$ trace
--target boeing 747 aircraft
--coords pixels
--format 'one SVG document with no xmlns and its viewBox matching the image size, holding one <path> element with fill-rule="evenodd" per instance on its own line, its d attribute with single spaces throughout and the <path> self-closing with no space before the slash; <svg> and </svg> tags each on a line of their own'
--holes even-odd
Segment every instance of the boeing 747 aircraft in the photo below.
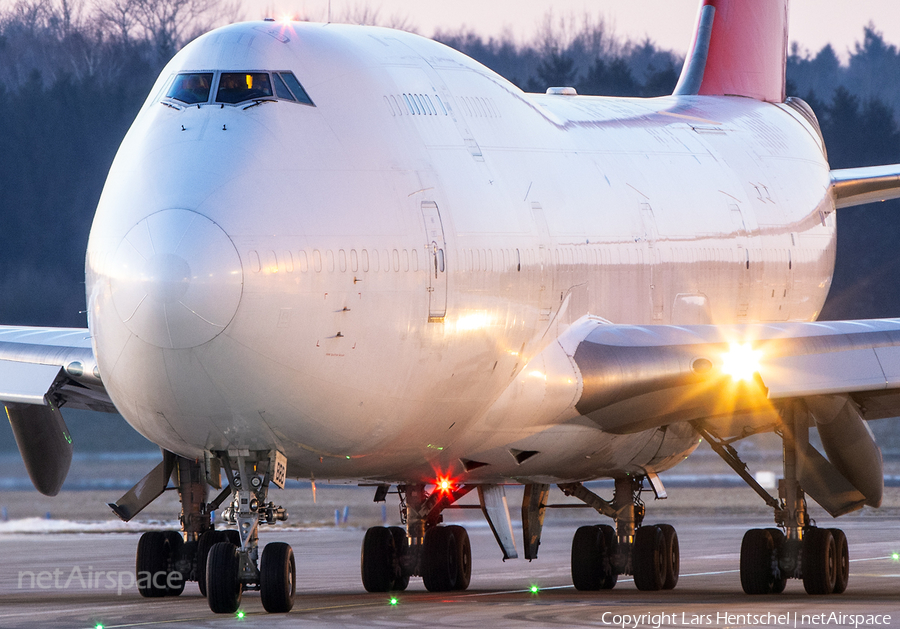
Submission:
<svg viewBox="0 0 900 629">
<path fill-rule="evenodd" d="M 702 0 L 691 49 L 673 96 L 648 99 L 584 97 L 564 85 L 529 95 L 461 53 L 417 35 L 374 27 L 260 21 L 221 27 L 186 46 L 164 69 L 117 153 L 93 221 L 86 259 L 88 329 L 0 328 L 0 393 L 27 469 L 38 491 L 55 495 L 66 477 L 73 447 L 60 407 L 115 411 L 163 450 L 163 461 L 111 508 L 127 521 L 173 484 L 182 498 L 181 531 L 145 533 L 138 544 L 136 566 L 143 596 L 178 596 L 187 581 L 197 581 L 213 612 L 234 612 L 244 590 L 259 590 L 266 611 L 288 612 L 294 601 L 295 560 L 287 543 L 259 543 L 260 530 L 287 517 L 268 490 L 290 478 L 371 484 L 377 500 L 399 500 L 404 527 L 373 527 L 364 535 L 361 581 L 367 591 L 402 590 L 417 576 L 431 592 L 466 589 L 473 565 L 466 529 L 442 524 L 441 511 L 474 490 L 505 558 L 537 558 L 545 509 L 559 490 L 597 510 L 599 525 L 578 528 L 572 542 L 572 580 L 579 590 L 610 589 L 625 574 L 643 591 L 674 588 L 680 571 L 677 533 L 645 512 L 642 491 L 665 492 L 658 474 L 685 459 L 704 438 L 771 508 L 777 526 L 749 530 L 741 546 L 740 578 L 747 594 L 780 592 L 789 578 L 802 579 L 809 594 L 841 593 L 848 584 L 848 544 L 843 532 L 810 524 L 807 496 L 836 516 L 881 503 L 882 459 L 866 421 L 900 414 L 900 320 L 815 322 L 829 289 L 835 258 L 835 211 L 853 205 L 900 196 L 900 165 L 832 171 L 815 114 L 801 99 L 784 97 L 788 0 Z M 738 457 L 739 440 L 766 431 L 784 439 L 784 475 L 776 496 L 759 486 Z M 504 486 L 524 484 L 523 540 L 515 541 Z M 614 495 L 601 498 L 582 483 L 599 478 L 615 479 Z M 215 509 L 234 527 L 215 529 L 210 515 Z M 824 455 L 808 441 L 813 426 L 821 438 Z"/>
</svg>

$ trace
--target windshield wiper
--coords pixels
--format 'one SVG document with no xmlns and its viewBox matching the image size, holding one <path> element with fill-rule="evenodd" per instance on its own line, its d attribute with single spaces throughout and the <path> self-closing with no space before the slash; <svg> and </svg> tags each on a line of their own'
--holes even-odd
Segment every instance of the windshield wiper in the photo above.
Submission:
<svg viewBox="0 0 900 629">
<path fill-rule="evenodd" d="M 251 104 L 242 108 L 242 110 L 246 110 L 253 107 L 260 105 L 264 103 L 273 103 L 277 101 L 274 99 L 259 99 L 261 100 L 256 100 Z"/>
</svg>

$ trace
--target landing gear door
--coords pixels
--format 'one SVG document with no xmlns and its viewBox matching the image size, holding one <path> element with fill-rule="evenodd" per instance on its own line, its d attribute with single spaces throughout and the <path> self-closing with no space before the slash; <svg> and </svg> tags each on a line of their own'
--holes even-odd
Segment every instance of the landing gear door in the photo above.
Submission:
<svg viewBox="0 0 900 629">
<path fill-rule="evenodd" d="M 422 202 L 422 210 L 426 233 L 427 267 L 429 275 L 428 291 L 429 295 L 429 322 L 443 322 L 446 314 L 447 298 L 447 264 L 446 247 L 441 219 L 437 205 L 432 202 Z"/>
</svg>

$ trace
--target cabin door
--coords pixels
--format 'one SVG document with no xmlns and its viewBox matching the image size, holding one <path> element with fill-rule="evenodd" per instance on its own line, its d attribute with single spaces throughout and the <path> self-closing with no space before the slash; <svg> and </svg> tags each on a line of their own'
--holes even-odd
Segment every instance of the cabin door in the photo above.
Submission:
<svg viewBox="0 0 900 629">
<path fill-rule="evenodd" d="M 422 212 L 425 226 L 426 242 L 426 258 L 428 267 L 429 279 L 428 291 L 429 297 L 429 322 L 443 322 L 446 314 L 447 300 L 447 265 L 446 246 L 441 218 L 436 204 L 432 202 L 422 202 Z"/>
</svg>

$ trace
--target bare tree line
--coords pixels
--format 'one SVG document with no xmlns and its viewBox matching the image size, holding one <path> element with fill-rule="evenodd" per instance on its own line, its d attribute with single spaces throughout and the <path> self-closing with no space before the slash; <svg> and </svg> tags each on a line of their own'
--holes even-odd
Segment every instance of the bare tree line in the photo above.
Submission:
<svg viewBox="0 0 900 629">
<path fill-rule="evenodd" d="M 45 84 L 51 84 L 64 74 L 78 79 L 93 76 L 109 80 L 120 70 L 128 55 L 138 54 L 151 66 L 160 67 L 188 41 L 218 25 L 241 19 L 239 0 L 224 2 L 217 0 L 17 0 L 4 10 L 0 10 L 0 77 L 7 88 L 19 86 L 32 79 L 36 70 Z"/>
</svg>

